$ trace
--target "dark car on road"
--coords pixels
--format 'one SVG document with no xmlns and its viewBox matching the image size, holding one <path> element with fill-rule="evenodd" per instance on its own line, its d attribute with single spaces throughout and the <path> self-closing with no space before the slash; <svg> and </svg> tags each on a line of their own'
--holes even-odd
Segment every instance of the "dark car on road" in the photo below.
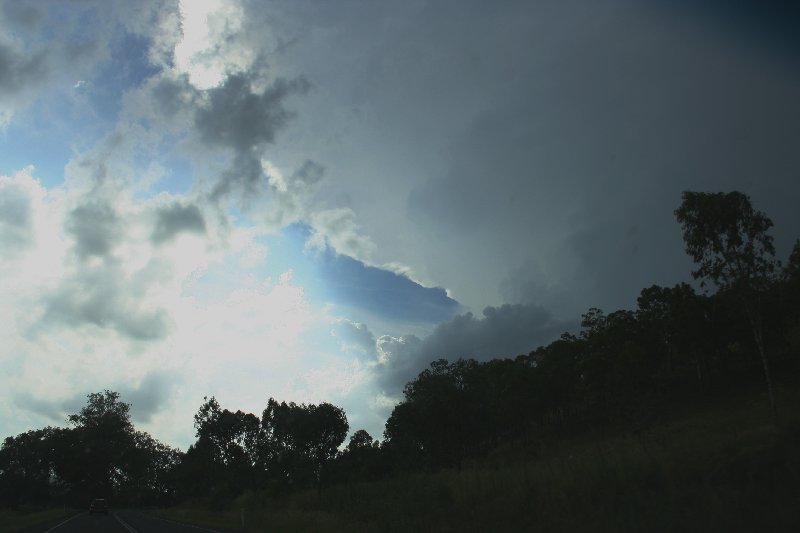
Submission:
<svg viewBox="0 0 800 533">
<path fill-rule="evenodd" d="M 96 513 L 100 513 L 108 515 L 109 511 L 108 505 L 106 499 L 94 499 L 91 503 L 89 509 L 89 514 L 92 515 Z"/>
</svg>

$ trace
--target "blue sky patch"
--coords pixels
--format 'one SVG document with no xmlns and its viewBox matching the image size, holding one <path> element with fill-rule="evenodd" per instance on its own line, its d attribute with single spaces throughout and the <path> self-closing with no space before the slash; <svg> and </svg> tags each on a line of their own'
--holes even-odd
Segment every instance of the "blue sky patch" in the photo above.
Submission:
<svg viewBox="0 0 800 533">
<path fill-rule="evenodd" d="M 331 303 L 340 307 L 364 311 L 369 315 L 392 321 L 437 323 L 448 320 L 461 310 L 460 303 L 449 297 L 444 289 L 423 287 L 405 276 L 386 270 L 369 266 L 348 256 L 337 254 L 331 249 L 319 251 L 307 250 L 305 244 L 312 231 L 305 224 L 294 224 L 285 228 L 280 234 L 263 237 L 260 241 L 266 245 L 269 251 L 263 266 L 259 268 L 259 275 L 275 277 L 290 269 L 293 273 L 293 282 L 303 287 L 309 300 L 320 303 Z"/>
<path fill-rule="evenodd" d="M 459 302 L 448 297 L 444 289 L 423 287 L 405 276 L 386 270 L 369 266 L 348 256 L 337 254 L 330 248 L 318 254 L 316 259 L 323 284 L 332 301 L 338 304 L 363 309 L 382 318 L 407 321 L 436 323 L 451 319 L 461 308 Z"/>
</svg>

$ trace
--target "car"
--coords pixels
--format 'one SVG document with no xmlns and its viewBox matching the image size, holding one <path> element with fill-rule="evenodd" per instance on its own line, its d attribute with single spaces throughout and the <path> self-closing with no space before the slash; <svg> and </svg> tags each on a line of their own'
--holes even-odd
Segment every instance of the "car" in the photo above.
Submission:
<svg viewBox="0 0 800 533">
<path fill-rule="evenodd" d="M 96 513 L 108 515 L 109 511 L 108 505 L 106 500 L 98 498 L 92 501 L 89 508 L 89 514 L 92 515 Z"/>
</svg>

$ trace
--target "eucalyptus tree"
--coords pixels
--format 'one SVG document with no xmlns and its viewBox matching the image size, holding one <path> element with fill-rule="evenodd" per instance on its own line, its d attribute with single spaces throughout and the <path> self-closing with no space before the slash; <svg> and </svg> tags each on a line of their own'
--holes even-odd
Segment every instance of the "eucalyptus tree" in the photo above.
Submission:
<svg viewBox="0 0 800 533">
<path fill-rule="evenodd" d="M 324 465 L 335 457 L 339 446 L 345 441 L 349 428 L 344 410 L 329 403 L 313 404 L 302 404 L 279 402 L 270 398 L 261 418 L 261 428 L 263 437 L 261 441 L 261 460 L 268 473 L 279 481 L 292 485 L 316 483 L 319 488 Z"/>
<path fill-rule="evenodd" d="M 211 493 L 234 495 L 246 488 L 254 487 L 260 435 L 260 421 L 257 416 L 238 410 L 234 412 L 221 408 L 215 397 L 207 398 L 194 417 L 197 441 L 188 451 L 184 471 L 190 480 L 206 479 Z"/>
<path fill-rule="evenodd" d="M 700 280 L 703 287 L 710 283 L 714 285 L 721 291 L 729 291 L 738 295 L 746 313 L 756 347 L 761 359 L 773 417 L 777 417 L 773 383 L 770 366 L 765 347 L 762 304 L 764 295 L 774 280 L 780 264 L 775 257 L 773 238 L 768 232 L 774 224 L 765 214 L 753 208 L 748 196 L 738 191 L 726 193 L 710 193 L 685 191 L 682 196 L 682 202 L 675 214 L 682 228 L 686 250 L 698 267 L 692 273 L 693 277 Z"/>
</svg>

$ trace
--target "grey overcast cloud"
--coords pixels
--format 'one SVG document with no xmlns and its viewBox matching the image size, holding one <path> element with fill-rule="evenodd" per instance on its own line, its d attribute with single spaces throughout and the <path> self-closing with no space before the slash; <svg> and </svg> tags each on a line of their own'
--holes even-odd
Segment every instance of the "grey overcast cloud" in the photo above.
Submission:
<svg viewBox="0 0 800 533">
<path fill-rule="evenodd" d="M 786 257 L 799 229 L 800 38 L 785 16 L 794 7 L 780 2 L 576 1 L 299 2 L 250 0 L 44 1 L 0 3 L 0 432 L 4 436 L 63 421 L 91 393 L 107 388 L 121 392 L 137 424 L 161 440 L 184 448 L 192 442 L 192 416 L 206 396 L 215 395 L 223 406 L 260 413 L 269 397 L 300 402 L 330 401 L 345 408 L 352 429 L 364 427 L 377 437 L 405 382 L 436 358 L 515 356 L 576 329 L 580 314 L 590 308 L 632 308 L 642 287 L 690 280 L 691 267 L 674 214 L 684 190 L 745 192 L 774 222 L 778 257 Z"/>
</svg>

